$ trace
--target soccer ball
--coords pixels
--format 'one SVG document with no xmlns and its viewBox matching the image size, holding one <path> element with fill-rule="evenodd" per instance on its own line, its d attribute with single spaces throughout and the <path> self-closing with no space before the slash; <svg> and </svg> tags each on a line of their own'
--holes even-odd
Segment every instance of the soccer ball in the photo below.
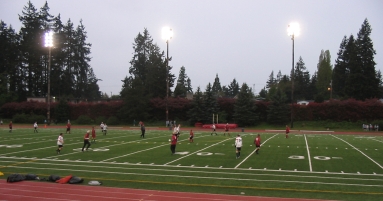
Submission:
<svg viewBox="0 0 383 201">
<path fill-rule="evenodd" d="M 172 139 L 167 140 L 170 142 L 171 140 Z"/>
</svg>

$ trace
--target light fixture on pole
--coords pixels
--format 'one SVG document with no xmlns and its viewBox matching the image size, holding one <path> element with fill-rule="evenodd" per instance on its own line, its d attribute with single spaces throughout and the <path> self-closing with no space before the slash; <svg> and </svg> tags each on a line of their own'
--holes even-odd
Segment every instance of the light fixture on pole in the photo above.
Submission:
<svg viewBox="0 0 383 201">
<path fill-rule="evenodd" d="M 46 33 L 45 34 L 45 47 L 47 47 L 49 48 L 48 65 L 48 71 L 47 75 L 48 83 L 47 100 L 47 119 L 48 125 L 49 125 L 51 121 L 50 114 L 50 80 L 51 62 L 51 48 L 53 45 L 53 33 L 54 32 L 50 31 Z"/>
<path fill-rule="evenodd" d="M 173 31 L 172 29 L 168 27 L 164 27 L 162 30 L 162 39 L 164 39 L 166 41 L 167 45 L 167 50 L 166 67 L 166 122 L 170 121 L 169 120 L 168 104 L 169 90 L 169 40 L 172 39 L 173 35 Z"/>
<path fill-rule="evenodd" d="M 293 128 L 293 115 L 294 91 L 294 42 L 295 36 L 299 36 L 300 32 L 300 29 L 299 24 L 294 22 L 295 23 L 289 23 L 287 31 L 289 36 L 291 36 L 292 44 L 292 65 L 291 78 L 292 84 L 291 101 L 291 128 Z"/>
</svg>

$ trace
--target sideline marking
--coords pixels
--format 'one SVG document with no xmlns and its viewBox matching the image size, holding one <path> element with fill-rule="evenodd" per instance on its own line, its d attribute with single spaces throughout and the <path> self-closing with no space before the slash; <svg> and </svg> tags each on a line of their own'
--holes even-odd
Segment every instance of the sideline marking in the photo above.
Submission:
<svg viewBox="0 0 383 201">
<path fill-rule="evenodd" d="M 258 181 L 267 182 L 290 183 L 311 184 L 328 185 L 351 186 L 356 186 L 361 187 L 359 186 L 368 187 L 383 187 L 383 185 L 368 184 L 352 183 L 339 183 L 331 182 L 333 183 L 323 182 L 308 181 L 292 180 L 281 180 L 273 179 L 271 180 L 251 178 L 234 178 L 222 177 L 200 176 L 183 175 L 167 174 L 159 174 L 128 172 L 115 172 L 92 170 L 87 170 L 89 169 L 84 170 L 64 169 L 57 168 L 55 170 L 59 171 L 63 171 L 86 172 L 100 173 L 104 174 L 106 173 L 111 174 L 115 174 L 117 173 L 123 175 L 131 175 L 150 176 L 165 177 L 182 178 L 204 179 L 223 180 L 247 181 Z M 17 166 L 13 168 L 28 169 L 32 169 L 30 168 L 44 170 L 48 169 L 51 170 L 50 168 L 27 167 L 21 167 Z"/>
<path fill-rule="evenodd" d="M 304 135 L 305 140 L 307 149 L 308 157 L 309 162 L 310 172 L 312 172 L 312 166 L 310 153 L 307 140 L 306 135 Z"/>
</svg>

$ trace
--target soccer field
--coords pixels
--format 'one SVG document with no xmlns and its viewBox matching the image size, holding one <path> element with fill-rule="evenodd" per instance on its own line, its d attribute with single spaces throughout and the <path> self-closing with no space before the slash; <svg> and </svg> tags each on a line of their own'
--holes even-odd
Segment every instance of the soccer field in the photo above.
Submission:
<svg viewBox="0 0 383 201">
<path fill-rule="evenodd" d="M 33 129 L 14 129 L 12 133 L 2 127 L 0 134 L 0 172 L 5 173 L 0 178 L 5 179 L 9 174 L 16 173 L 25 174 L 30 173 L 47 178 L 52 174 L 63 176 L 71 175 L 84 178 L 84 185 L 91 180 L 99 180 L 106 186 L 189 192 L 195 192 L 242 195 L 343 200 L 383 200 L 383 136 L 361 135 L 314 134 L 291 134 L 287 140 L 284 133 L 255 133 L 249 132 L 231 133 L 230 137 L 221 135 L 210 135 L 209 131 L 195 131 L 194 143 L 189 143 L 187 130 L 182 131 L 177 146 L 175 155 L 171 155 L 169 141 L 171 135 L 170 131 L 147 130 L 144 139 L 140 137 L 140 130 L 124 130 L 116 128 L 110 128 L 107 135 L 102 135 L 98 128 L 97 133 L 97 140 L 86 153 L 81 151 L 85 129 L 74 129 L 71 134 L 66 134 L 64 129 L 39 128 L 39 133 L 33 133 Z M 241 134 L 243 145 L 240 158 L 236 160 L 234 142 L 236 134 Z M 60 155 L 56 154 L 56 140 L 60 132 L 64 132 L 64 147 Z M 260 153 L 255 155 L 253 141 L 257 134 L 261 134 L 262 142 Z"/>
</svg>

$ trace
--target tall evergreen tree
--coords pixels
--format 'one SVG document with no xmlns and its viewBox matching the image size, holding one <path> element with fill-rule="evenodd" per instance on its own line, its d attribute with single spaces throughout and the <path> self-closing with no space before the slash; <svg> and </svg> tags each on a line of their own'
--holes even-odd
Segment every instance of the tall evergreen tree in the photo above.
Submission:
<svg viewBox="0 0 383 201">
<path fill-rule="evenodd" d="M 243 83 L 234 106 L 234 116 L 233 114 L 236 123 L 240 126 L 248 126 L 255 125 L 257 120 L 256 107 L 254 99 L 254 95 L 251 90 L 246 83 Z"/>
<path fill-rule="evenodd" d="M 344 37 L 340 45 L 340 48 L 337 54 L 337 59 L 336 59 L 333 71 L 333 83 L 333 93 L 338 95 L 340 97 L 345 97 L 346 95 L 345 89 L 347 77 L 349 73 L 347 69 L 348 58 L 346 54 L 345 55 L 346 49 L 346 47 L 349 39 L 345 36 Z"/>
<path fill-rule="evenodd" d="M 232 82 L 230 83 L 228 87 L 229 97 L 234 98 L 239 92 L 239 85 L 235 78 L 234 78 Z"/>
<path fill-rule="evenodd" d="M 212 123 L 212 116 L 213 114 L 217 114 L 219 112 L 219 108 L 217 100 L 217 98 L 214 94 L 212 90 L 212 86 L 209 82 L 208 84 L 203 97 L 204 101 L 205 112 L 204 113 L 204 122 Z"/>
<path fill-rule="evenodd" d="M 310 76 L 308 71 L 302 58 L 300 57 L 298 62 L 296 64 L 294 72 L 294 99 L 297 100 L 305 100 L 308 92 L 308 89 L 310 80 Z"/>
<path fill-rule="evenodd" d="M 221 84 L 219 78 L 217 73 L 212 87 L 212 91 L 214 95 L 215 96 L 217 97 L 220 93 L 221 95 L 222 89 Z"/>
<path fill-rule="evenodd" d="M 6 23 L 0 20 L 0 95 L 0 106 L 4 103 L 14 101 L 18 101 L 26 95 L 25 90 L 23 84 L 23 80 L 21 76 L 22 72 L 20 71 L 19 50 L 19 45 L 20 37 L 11 26 L 7 27 Z"/>
<path fill-rule="evenodd" d="M 279 89 L 277 89 L 275 94 L 271 98 L 271 102 L 269 106 L 268 105 L 267 114 L 268 112 L 267 119 L 268 123 L 278 125 L 283 125 L 287 123 L 288 122 L 288 118 L 289 108 L 288 106 L 286 97 L 284 93 Z"/>
<path fill-rule="evenodd" d="M 43 25 L 39 17 L 39 13 L 33 4 L 29 1 L 27 6 L 24 6 L 21 17 L 19 14 L 19 19 L 22 25 L 20 32 L 21 37 L 21 43 L 20 48 L 22 55 L 22 70 L 23 74 L 22 76 L 26 78 L 25 82 L 26 84 L 27 96 L 41 96 L 45 95 L 46 87 L 43 88 L 42 83 L 43 78 L 42 76 L 46 70 L 41 65 L 41 55 L 43 54 L 42 50 L 44 46 L 42 37 L 43 29 Z"/>
<path fill-rule="evenodd" d="M 30 0 L 23 8 L 22 15 L 19 15 L 19 19 L 22 25 L 18 35 L 10 30 L 0 33 L 5 36 L 7 42 L 1 43 L 8 46 L 3 48 L 11 53 L 3 54 L 7 59 L 7 66 L 4 79 L 7 83 L 8 89 L 18 101 L 25 101 L 28 96 L 36 97 L 47 96 L 48 86 L 48 80 L 51 80 L 51 96 L 61 96 L 81 98 L 87 99 L 92 98 L 98 98 L 100 93 L 98 90 L 97 79 L 89 64 L 90 60 L 90 44 L 86 42 L 86 32 L 81 20 L 77 30 L 73 30 L 73 24 L 69 19 L 66 25 L 61 24 L 60 15 L 56 17 L 52 16 L 49 12 L 49 7 L 46 1 L 39 11 L 33 5 Z M 49 48 L 44 47 L 45 35 L 47 31 L 53 31 L 53 47 Z M 48 74 L 49 61 L 51 61 L 50 70 L 50 75 Z M 4 29 L 4 23 L 0 27 Z M 49 58 L 49 52 L 51 52 L 51 56 Z"/>
<path fill-rule="evenodd" d="M 379 88 L 380 79 L 375 69 L 375 65 L 374 56 L 376 53 L 373 47 L 372 39 L 370 38 L 371 28 L 366 18 L 363 23 L 361 29 L 359 30 L 357 39 L 355 40 L 353 34 L 347 40 L 346 36 L 342 41 L 334 69 L 333 76 L 333 89 L 336 94 L 344 98 L 354 98 L 358 100 L 364 100 L 369 98 L 380 97 Z"/>
<path fill-rule="evenodd" d="M 360 70 L 353 80 L 357 81 L 358 85 L 363 87 L 359 93 L 355 93 L 355 98 L 362 100 L 370 98 L 380 98 L 382 94 L 379 94 L 379 85 L 380 81 L 377 74 L 375 67 L 376 64 L 374 60 L 374 56 L 376 52 L 373 46 L 373 43 L 370 37 L 372 29 L 367 19 L 365 19 L 360 30 L 357 35 L 356 45 L 357 45 L 358 66 Z"/>
<path fill-rule="evenodd" d="M 128 77 L 130 78 L 125 78 L 124 82 L 123 89 L 120 93 L 124 100 L 124 104 L 118 113 L 118 117 L 122 120 L 126 122 L 131 122 L 134 120 L 141 120 L 143 121 L 148 119 L 150 115 L 149 114 L 150 110 L 149 105 L 149 98 L 144 89 L 143 82 L 138 78 Z"/>
<path fill-rule="evenodd" d="M 179 75 L 176 86 L 174 92 L 174 96 L 177 97 L 186 97 L 188 90 L 188 80 L 190 80 L 187 76 L 185 72 L 185 68 L 183 65 L 180 69 Z"/>
<path fill-rule="evenodd" d="M 276 79 L 274 77 L 274 72 L 273 70 L 269 76 L 269 78 L 267 82 L 266 83 L 266 88 L 268 89 L 272 87 L 276 82 Z"/>
<path fill-rule="evenodd" d="M 132 59 L 130 62 L 129 72 L 134 79 L 139 78 L 145 88 L 145 92 L 151 97 L 166 97 L 167 75 L 167 64 L 164 52 L 160 52 L 159 47 L 153 43 L 153 40 L 147 29 L 145 28 L 143 34 L 139 33 L 135 39 L 133 44 L 134 54 Z M 168 69 L 169 71 L 168 77 L 169 79 L 169 97 L 171 94 L 171 88 L 174 84 L 175 76 L 171 72 L 172 67 L 170 65 Z"/>
<path fill-rule="evenodd" d="M 328 98 L 330 97 L 330 92 L 328 91 L 328 87 L 330 87 L 330 83 L 332 79 L 332 69 L 330 52 L 328 50 L 324 51 L 322 49 L 319 59 L 319 61 L 317 65 L 317 80 L 316 84 L 317 92 L 327 99 Z"/>
<path fill-rule="evenodd" d="M 200 87 L 198 87 L 196 92 L 193 97 L 191 109 L 188 112 L 188 117 L 191 124 L 192 125 L 197 122 L 207 123 L 203 121 L 205 121 L 205 107 L 204 102 L 203 95 L 200 89 Z"/>
</svg>

